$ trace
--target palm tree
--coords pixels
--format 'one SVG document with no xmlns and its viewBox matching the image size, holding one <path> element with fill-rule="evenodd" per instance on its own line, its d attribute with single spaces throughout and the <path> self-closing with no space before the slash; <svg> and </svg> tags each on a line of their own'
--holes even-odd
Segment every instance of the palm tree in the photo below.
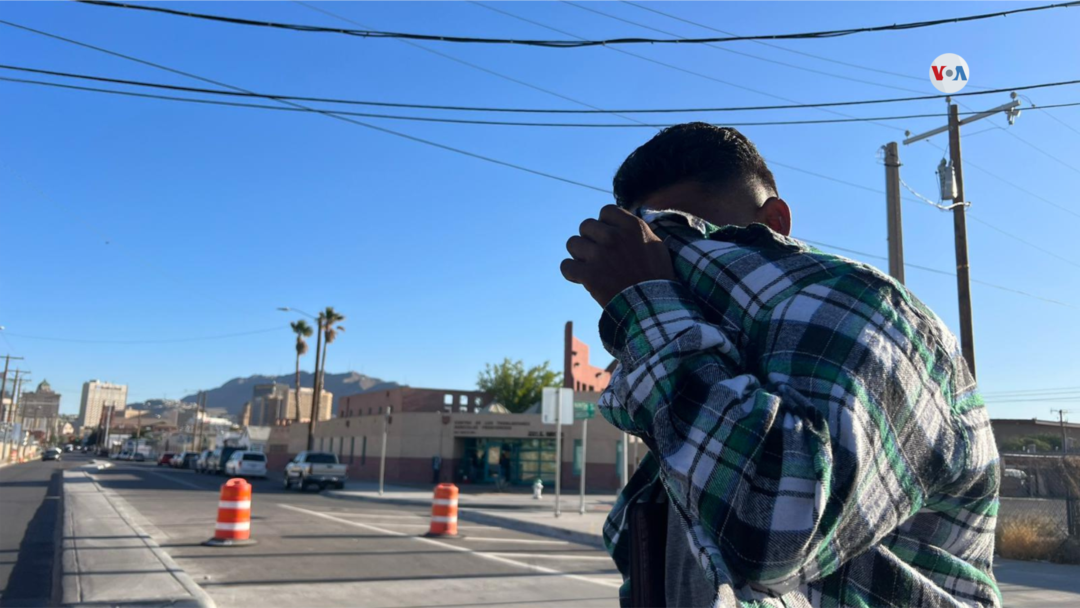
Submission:
<svg viewBox="0 0 1080 608">
<path fill-rule="evenodd" d="M 301 422 L 300 379 L 300 357 L 304 355 L 308 350 L 308 345 L 304 338 L 309 337 L 313 334 L 313 329 L 302 319 L 297 321 L 290 323 L 290 327 L 297 337 L 295 346 L 296 354 L 296 361 L 295 384 L 296 422 Z"/>
<path fill-rule="evenodd" d="M 314 446 L 314 427 L 321 401 L 321 395 L 324 382 L 326 362 L 326 346 L 335 340 L 338 332 L 344 332 L 345 328 L 340 325 L 334 325 L 346 320 L 345 316 L 335 311 L 333 307 L 328 307 L 318 314 L 319 333 L 317 337 L 316 364 L 316 377 L 308 433 L 307 449 L 312 450 Z"/>
</svg>

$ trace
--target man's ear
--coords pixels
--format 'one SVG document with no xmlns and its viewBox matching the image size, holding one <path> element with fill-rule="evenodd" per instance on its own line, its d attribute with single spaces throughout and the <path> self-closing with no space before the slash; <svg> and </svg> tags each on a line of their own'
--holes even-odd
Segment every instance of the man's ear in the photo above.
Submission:
<svg viewBox="0 0 1080 608">
<path fill-rule="evenodd" d="M 775 232 L 786 236 L 790 236 L 791 230 L 791 212 L 789 207 L 785 201 L 778 197 L 770 197 L 765 202 L 758 210 L 758 221 L 766 225 Z"/>
</svg>

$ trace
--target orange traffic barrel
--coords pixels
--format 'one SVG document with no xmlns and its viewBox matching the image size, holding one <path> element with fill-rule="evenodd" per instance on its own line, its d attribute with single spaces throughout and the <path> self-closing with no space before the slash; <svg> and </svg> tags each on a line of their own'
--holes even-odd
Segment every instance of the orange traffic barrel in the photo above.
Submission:
<svg viewBox="0 0 1080 608">
<path fill-rule="evenodd" d="M 457 522 L 458 516 L 458 489 L 456 485 L 448 483 L 443 483 L 435 487 L 431 521 L 429 531 L 425 536 L 449 536 L 454 537 L 458 536 Z"/>
<path fill-rule="evenodd" d="M 209 546 L 241 546 L 255 544 L 254 540 L 250 539 L 251 485 L 242 478 L 232 478 L 221 487 L 214 537 L 202 543 Z"/>
</svg>

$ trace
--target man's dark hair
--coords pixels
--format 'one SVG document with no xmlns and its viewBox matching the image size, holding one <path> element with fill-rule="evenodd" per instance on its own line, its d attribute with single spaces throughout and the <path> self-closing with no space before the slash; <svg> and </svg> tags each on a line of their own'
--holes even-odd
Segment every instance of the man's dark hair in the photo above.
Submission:
<svg viewBox="0 0 1080 608">
<path fill-rule="evenodd" d="M 618 205 L 627 208 L 637 204 L 653 193 L 680 182 L 691 181 L 710 186 L 725 186 L 737 183 L 759 183 L 774 196 L 778 194 L 774 176 L 752 142 L 734 128 L 714 126 L 700 121 L 668 127 L 631 153 L 623 163 L 613 179 L 614 196 Z"/>
</svg>

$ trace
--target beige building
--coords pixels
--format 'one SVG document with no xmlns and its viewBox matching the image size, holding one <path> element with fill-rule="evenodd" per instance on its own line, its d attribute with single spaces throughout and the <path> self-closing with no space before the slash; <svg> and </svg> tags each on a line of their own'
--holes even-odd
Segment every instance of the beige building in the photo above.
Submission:
<svg viewBox="0 0 1080 608">
<path fill-rule="evenodd" d="M 109 383 L 96 380 L 84 383 L 81 397 L 79 414 L 77 425 L 80 429 L 97 426 L 100 421 L 101 415 L 105 407 L 114 406 L 117 413 L 125 409 L 127 398 L 128 386 Z"/>
<path fill-rule="evenodd" d="M 560 457 L 556 457 L 555 426 L 541 423 L 541 414 L 509 414 L 431 411 L 394 413 L 387 424 L 386 483 L 428 483 L 436 481 L 463 484 L 494 484 L 497 479 L 519 486 L 529 486 L 539 477 L 549 489 L 554 482 L 556 462 L 561 462 L 563 491 L 577 490 L 583 460 L 586 468 L 586 484 L 590 491 L 612 491 L 620 487 L 619 473 L 623 460 L 622 433 L 596 414 L 588 426 L 588 440 L 582 455 L 583 420 L 563 426 L 563 444 Z M 332 452 L 349 465 L 349 479 L 378 480 L 381 441 L 385 416 L 368 415 L 332 419 L 316 424 L 314 449 Z M 274 427 L 269 442 L 269 463 L 272 469 L 281 469 L 288 460 L 306 448 L 307 424 Z M 631 436 L 628 451 L 630 475 L 648 449 Z M 594 402 L 599 393 L 575 393 L 575 402 Z M 437 477 L 434 465 L 436 455 L 441 459 Z"/>
<path fill-rule="evenodd" d="M 47 435 L 54 433 L 59 414 L 61 395 L 53 391 L 47 380 L 43 380 L 34 392 L 22 392 L 18 402 L 17 418 L 21 421 L 25 430 L 32 431 L 44 431 Z"/>
<path fill-rule="evenodd" d="M 246 426 L 274 426 L 297 420 L 297 410 L 296 391 L 285 384 L 264 384 L 254 386 L 252 400 L 245 406 L 241 416 L 241 425 Z M 314 392 L 312 388 L 300 387 L 300 406 L 299 419 L 305 422 L 310 420 Z M 322 391 L 318 412 L 317 420 L 328 420 L 332 417 L 333 393 Z"/>
</svg>

